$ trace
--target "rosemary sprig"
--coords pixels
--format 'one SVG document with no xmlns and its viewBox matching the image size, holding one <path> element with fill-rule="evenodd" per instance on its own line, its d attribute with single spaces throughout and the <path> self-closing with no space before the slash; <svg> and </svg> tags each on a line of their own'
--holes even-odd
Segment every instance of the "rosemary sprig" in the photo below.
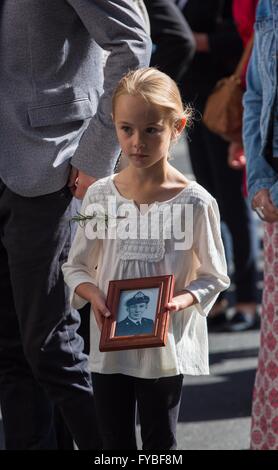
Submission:
<svg viewBox="0 0 278 470">
<path fill-rule="evenodd" d="M 72 217 L 71 221 L 78 223 L 82 228 L 85 226 L 87 221 L 95 219 L 104 220 L 106 228 L 108 227 L 108 222 L 109 218 L 108 214 L 103 214 L 99 215 L 93 214 L 95 215 L 85 215 L 78 212 L 77 213 L 78 215 Z M 121 216 L 113 217 L 111 214 L 110 218 L 119 219 L 124 219 L 126 218 L 125 216 Z"/>
</svg>

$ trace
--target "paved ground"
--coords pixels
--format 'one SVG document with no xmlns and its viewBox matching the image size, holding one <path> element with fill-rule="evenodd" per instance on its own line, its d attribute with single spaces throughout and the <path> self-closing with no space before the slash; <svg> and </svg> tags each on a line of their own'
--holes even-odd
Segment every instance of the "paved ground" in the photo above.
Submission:
<svg viewBox="0 0 278 470">
<path fill-rule="evenodd" d="M 251 397 L 257 359 L 259 339 L 256 331 L 241 333 L 217 333 L 209 335 L 210 347 L 211 376 L 194 377 L 186 376 L 184 380 L 183 395 L 178 427 L 178 448 L 196 450 L 219 450 L 228 449 L 233 450 L 248 449 L 249 443 Z M 3 437 L 2 422 L 0 419 L 0 449 L 3 449 Z"/>
<path fill-rule="evenodd" d="M 251 399 L 258 353 L 259 335 L 256 331 L 242 333 L 210 334 L 210 355 L 211 375 L 200 377 L 184 377 L 183 400 L 180 414 L 178 432 L 179 449 L 203 449 L 216 450 L 229 449 L 233 450 L 248 449 L 249 443 Z"/>
<path fill-rule="evenodd" d="M 178 428 L 178 449 L 205 450 L 221 450 L 225 449 L 236 450 L 249 448 L 251 398 L 257 360 L 259 340 L 259 333 L 255 331 L 241 333 L 217 333 L 209 335 L 211 376 L 193 377 L 186 376 L 184 380 L 183 397 L 180 413 Z M 192 174 L 184 142 L 181 142 L 174 151 L 175 159 L 173 163 L 182 171 L 188 175 Z M 0 414 L 0 449 L 3 449 L 3 438 L 2 423 Z"/>
</svg>

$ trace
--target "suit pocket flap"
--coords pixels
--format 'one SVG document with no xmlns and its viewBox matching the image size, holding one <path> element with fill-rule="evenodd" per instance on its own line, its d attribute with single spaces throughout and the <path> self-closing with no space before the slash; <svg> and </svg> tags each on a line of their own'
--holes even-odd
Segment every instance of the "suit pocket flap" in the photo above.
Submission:
<svg viewBox="0 0 278 470">
<path fill-rule="evenodd" d="M 48 126 L 87 119 L 93 117 L 93 111 L 91 101 L 87 98 L 82 98 L 69 102 L 59 103 L 46 106 L 33 106 L 28 108 L 28 113 L 31 127 L 37 127 Z"/>
</svg>

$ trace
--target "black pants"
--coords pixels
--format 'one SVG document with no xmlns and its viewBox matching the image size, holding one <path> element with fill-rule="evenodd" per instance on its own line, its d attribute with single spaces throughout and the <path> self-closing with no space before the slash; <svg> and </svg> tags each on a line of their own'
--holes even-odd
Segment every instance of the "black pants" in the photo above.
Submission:
<svg viewBox="0 0 278 470">
<path fill-rule="evenodd" d="M 75 210 L 70 191 L 66 188 L 52 194 L 33 198 L 25 198 L 11 192 L 0 179 L 0 296 L 1 300 L 0 321 L 0 398 L 5 438 L 6 449 L 43 449 L 56 448 L 57 444 L 53 423 L 53 403 L 58 406 L 77 444 L 80 449 L 94 449 L 99 447 L 90 374 L 87 369 L 87 357 L 83 353 L 83 341 L 76 331 L 80 322 L 80 314 L 70 308 L 68 293 L 63 280 L 61 265 L 66 260 L 72 237 L 69 221 Z"/>
<path fill-rule="evenodd" d="M 219 205 L 221 220 L 226 223 L 231 235 L 233 248 L 234 270 L 234 281 L 236 289 L 236 302 L 257 302 L 256 281 L 257 274 L 256 269 L 256 233 L 252 217 L 251 210 L 243 194 L 242 187 L 243 176 L 242 171 L 236 171 L 230 168 L 227 163 L 228 144 L 222 139 L 215 134 L 211 132 L 200 122 L 195 124 L 193 129 L 189 136 L 189 148 L 192 167 L 196 178 L 197 182 L 207 189 L 216 199 Z"/>
<path fill-rule="evenodd" d="M 103 374 L 93 373 L 92 377 L 95 396 L 97 417 L 101 436 L 103 443 L 103 448 L 107 450 L 112 449 L 137 449 L 135 420 L 137 403 L 141 427 L 141 435 L 144 450 L 172 450 L 176 448 L 176 429 L 181 398 L 183 375 L 156 379 L 143 379 L 121 374 Z"/>
</svg>

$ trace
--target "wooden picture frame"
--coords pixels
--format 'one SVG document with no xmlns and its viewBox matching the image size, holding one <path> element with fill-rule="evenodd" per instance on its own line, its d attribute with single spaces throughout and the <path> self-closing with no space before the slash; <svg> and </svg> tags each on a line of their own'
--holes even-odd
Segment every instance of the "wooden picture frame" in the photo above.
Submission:
<svg viewBox="0 0 278 470">
<path fill-rule="evenodd" d="M 174 284 L 174 275 L 164 275 L 162 276 L 148 277 L 142 278 L 110 281 L 109 284 L 106 303 L 108 308 L 111 313 L 111 317 L 105 318 L 101 334 L 100 343 L 99 348 L 100 352 L 166 346 L 169 318 L 169 311 L 164 308 L 165 304 L 171 300 L 173 294 Z"/>
</svg>

